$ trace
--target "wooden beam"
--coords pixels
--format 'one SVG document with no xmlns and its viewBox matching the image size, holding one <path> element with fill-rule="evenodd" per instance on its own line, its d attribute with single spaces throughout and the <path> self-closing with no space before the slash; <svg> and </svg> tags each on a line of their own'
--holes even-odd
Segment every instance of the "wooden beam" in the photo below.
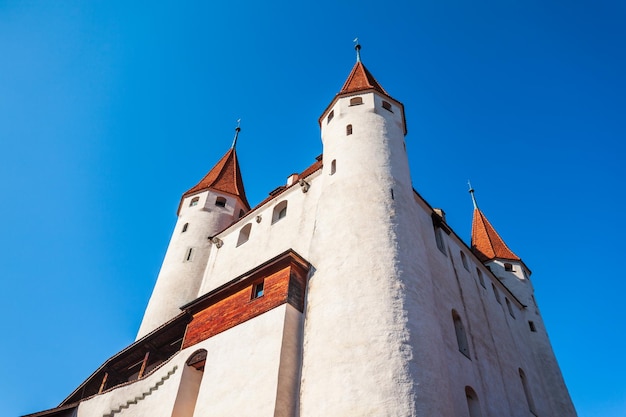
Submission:
<svg viewBox="0 0 626 417">
<path fill-rule="evenodd" d="M 138 375 L 138 379 L 142 378 L 143 375 L 145 370 L 150 353 L 151 352 L 147 351 L 144 357 L 144 359 L 140 370 Z"/>
<path fill-rule="evenodd" d="M 102 382 L 99 389 L 98 394 L 102 393 L 102 392 L 104 389 L 105 388 L 108 377 L 108 372 L 105 372 Z"/>
</svg>

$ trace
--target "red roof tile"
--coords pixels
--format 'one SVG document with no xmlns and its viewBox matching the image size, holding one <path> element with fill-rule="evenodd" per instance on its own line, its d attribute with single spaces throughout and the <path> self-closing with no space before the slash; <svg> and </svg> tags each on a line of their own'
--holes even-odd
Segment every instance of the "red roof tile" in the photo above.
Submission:
<svg viewBox="0 0 626 417">
<path fill-rule="evenodd" d="M 366 90 L 373 89 L 385 95 L 389 96 L 389 95 L 360 61 L 357 61 L 339 93 L 339 94 L 343 94 L 356 92 Z"/>
<path fill-rule="evenodd" d="M 239 197 L 249 210 L 249 204 L 246 197 L 241 174 L 235 149 L 231 148 L 218 162 L 199 183 L 183 194 L 183 198 L 191 194 L 208 189 L 219 191 Z"/>
<path fill-rule="evenodd" d="M 511 251 L 481 211 L 475 207 L 473 215 L 471 242 L 471 248 L 477 256 L 482 262 L 498 258 L 518 261 L 522 260 Z"/>
</svg>

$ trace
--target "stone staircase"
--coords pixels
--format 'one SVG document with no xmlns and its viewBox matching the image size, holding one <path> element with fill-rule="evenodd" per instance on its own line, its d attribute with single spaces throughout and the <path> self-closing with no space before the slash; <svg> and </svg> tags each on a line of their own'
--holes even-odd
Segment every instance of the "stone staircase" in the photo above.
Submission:
<svg viewBox="0 0 626 417">
<path fill-rule="evenodd" d="M 159 389 L 165 382 L 167 380 L 175 373 L 179 366 L 174 366 L 171 370 L 146 391 L 123 404 L 116 408 L 111 410 L 109 413 L 103 415 L 103 417 L 113 417 L 117 414 L 123 410 L 127 409 L 133 405 L 135 405 Z"/>
</svg>

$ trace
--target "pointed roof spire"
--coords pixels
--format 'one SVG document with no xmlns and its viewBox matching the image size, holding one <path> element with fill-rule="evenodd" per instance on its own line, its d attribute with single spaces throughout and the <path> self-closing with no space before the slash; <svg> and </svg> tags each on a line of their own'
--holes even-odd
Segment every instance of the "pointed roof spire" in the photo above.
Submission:
<svg viewBox="0 0 626 417">
<path fill-rule="evenodd" d="M 237 126 L 235 129 L 235 134 L 231 147 L 231 149 L 235 149 L 238 138 L 238 135 L 241 130 L 240 125 L 240 123 L 241 119 L 238 119 L 237 122 Z"/>
<path fill-rule="evenodd" d="M 232 195 L 239 198 L 248 210 L 250 207 L 246 197 L 242 178 L 235 147 L 237 138 L 240 128 L 237 127 L 234 141 L 232 146 L 222 158 L 217 163 L 200 181 L 200 182 L 183 194 L 182 199 L 190 195 L 209 189 L 218 191 Z"/>
<path fill-rule="evenodd" d="M 474 192 L 474 190 L 471 185 L 471 183 L 468 179 L 469 192 L 471 196 L 474 207 L 474 209 L 477 209 L 478 207 L 475 197 Z"/>
<path fill-rule="evenodd" d="M 471 245 L 472 250 L 481 261 L 485 262 L 497 258 L 518 261 L 522 261 L 519 257 L 509 249 L 503 240 L 478 207 L 474 195 L 474 191 L 470 184 L 470 193 L 472 196 L 474 207 L 472 226 Z"/>
<path fill-rule="evenodd" d="M 355 44 L 356 56 L 357 62 L 361 62 L 360 51 L 361 47 L 359 42 L 358 37 L 354 39 Z"/>
<path fill-rule="evenodd" d="M 362 63 L 360 54 L 361 46 L 357 38 L 354 39 L 357 56 L 357 60 L 351 72 L 339 93 L 340 94 L 353 93 L 355 92 L 373 89 L 389 97 L 389 95 Z"/>
</svg>

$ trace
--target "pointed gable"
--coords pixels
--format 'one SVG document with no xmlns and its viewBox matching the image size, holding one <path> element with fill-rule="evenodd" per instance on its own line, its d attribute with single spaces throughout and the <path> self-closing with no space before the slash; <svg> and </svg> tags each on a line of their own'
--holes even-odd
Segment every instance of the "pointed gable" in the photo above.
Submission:
<svg viewBox="0 0 626 417">
<path fill-rule="evenodd" d="M 210 189 L 226 193 L 240 198 L 245 206 L 249 209 L 249 204 L 246 197 L 236 152 L 235 148 L 231 148 L 206 175 L 199 183 L 183 194 L 183 198 L 192 194 L 205 190 Z"/>
<path fill-rule="evenodd" d="M 339 93 L 340 94 L 346 94 L 366 90 L 370 90 L 372 89 L 389 97 L 389 95 L 360 61 L 357 61 Z"/>
<path fill-rule="evenodd" d="M 511 251 L 481 211 L 476 207 L 473 214 L 471 242 L 471 247 L 473 251 L 482 262 L 498 258 L 518 261 L 522 260 Z"/>
</svg>

